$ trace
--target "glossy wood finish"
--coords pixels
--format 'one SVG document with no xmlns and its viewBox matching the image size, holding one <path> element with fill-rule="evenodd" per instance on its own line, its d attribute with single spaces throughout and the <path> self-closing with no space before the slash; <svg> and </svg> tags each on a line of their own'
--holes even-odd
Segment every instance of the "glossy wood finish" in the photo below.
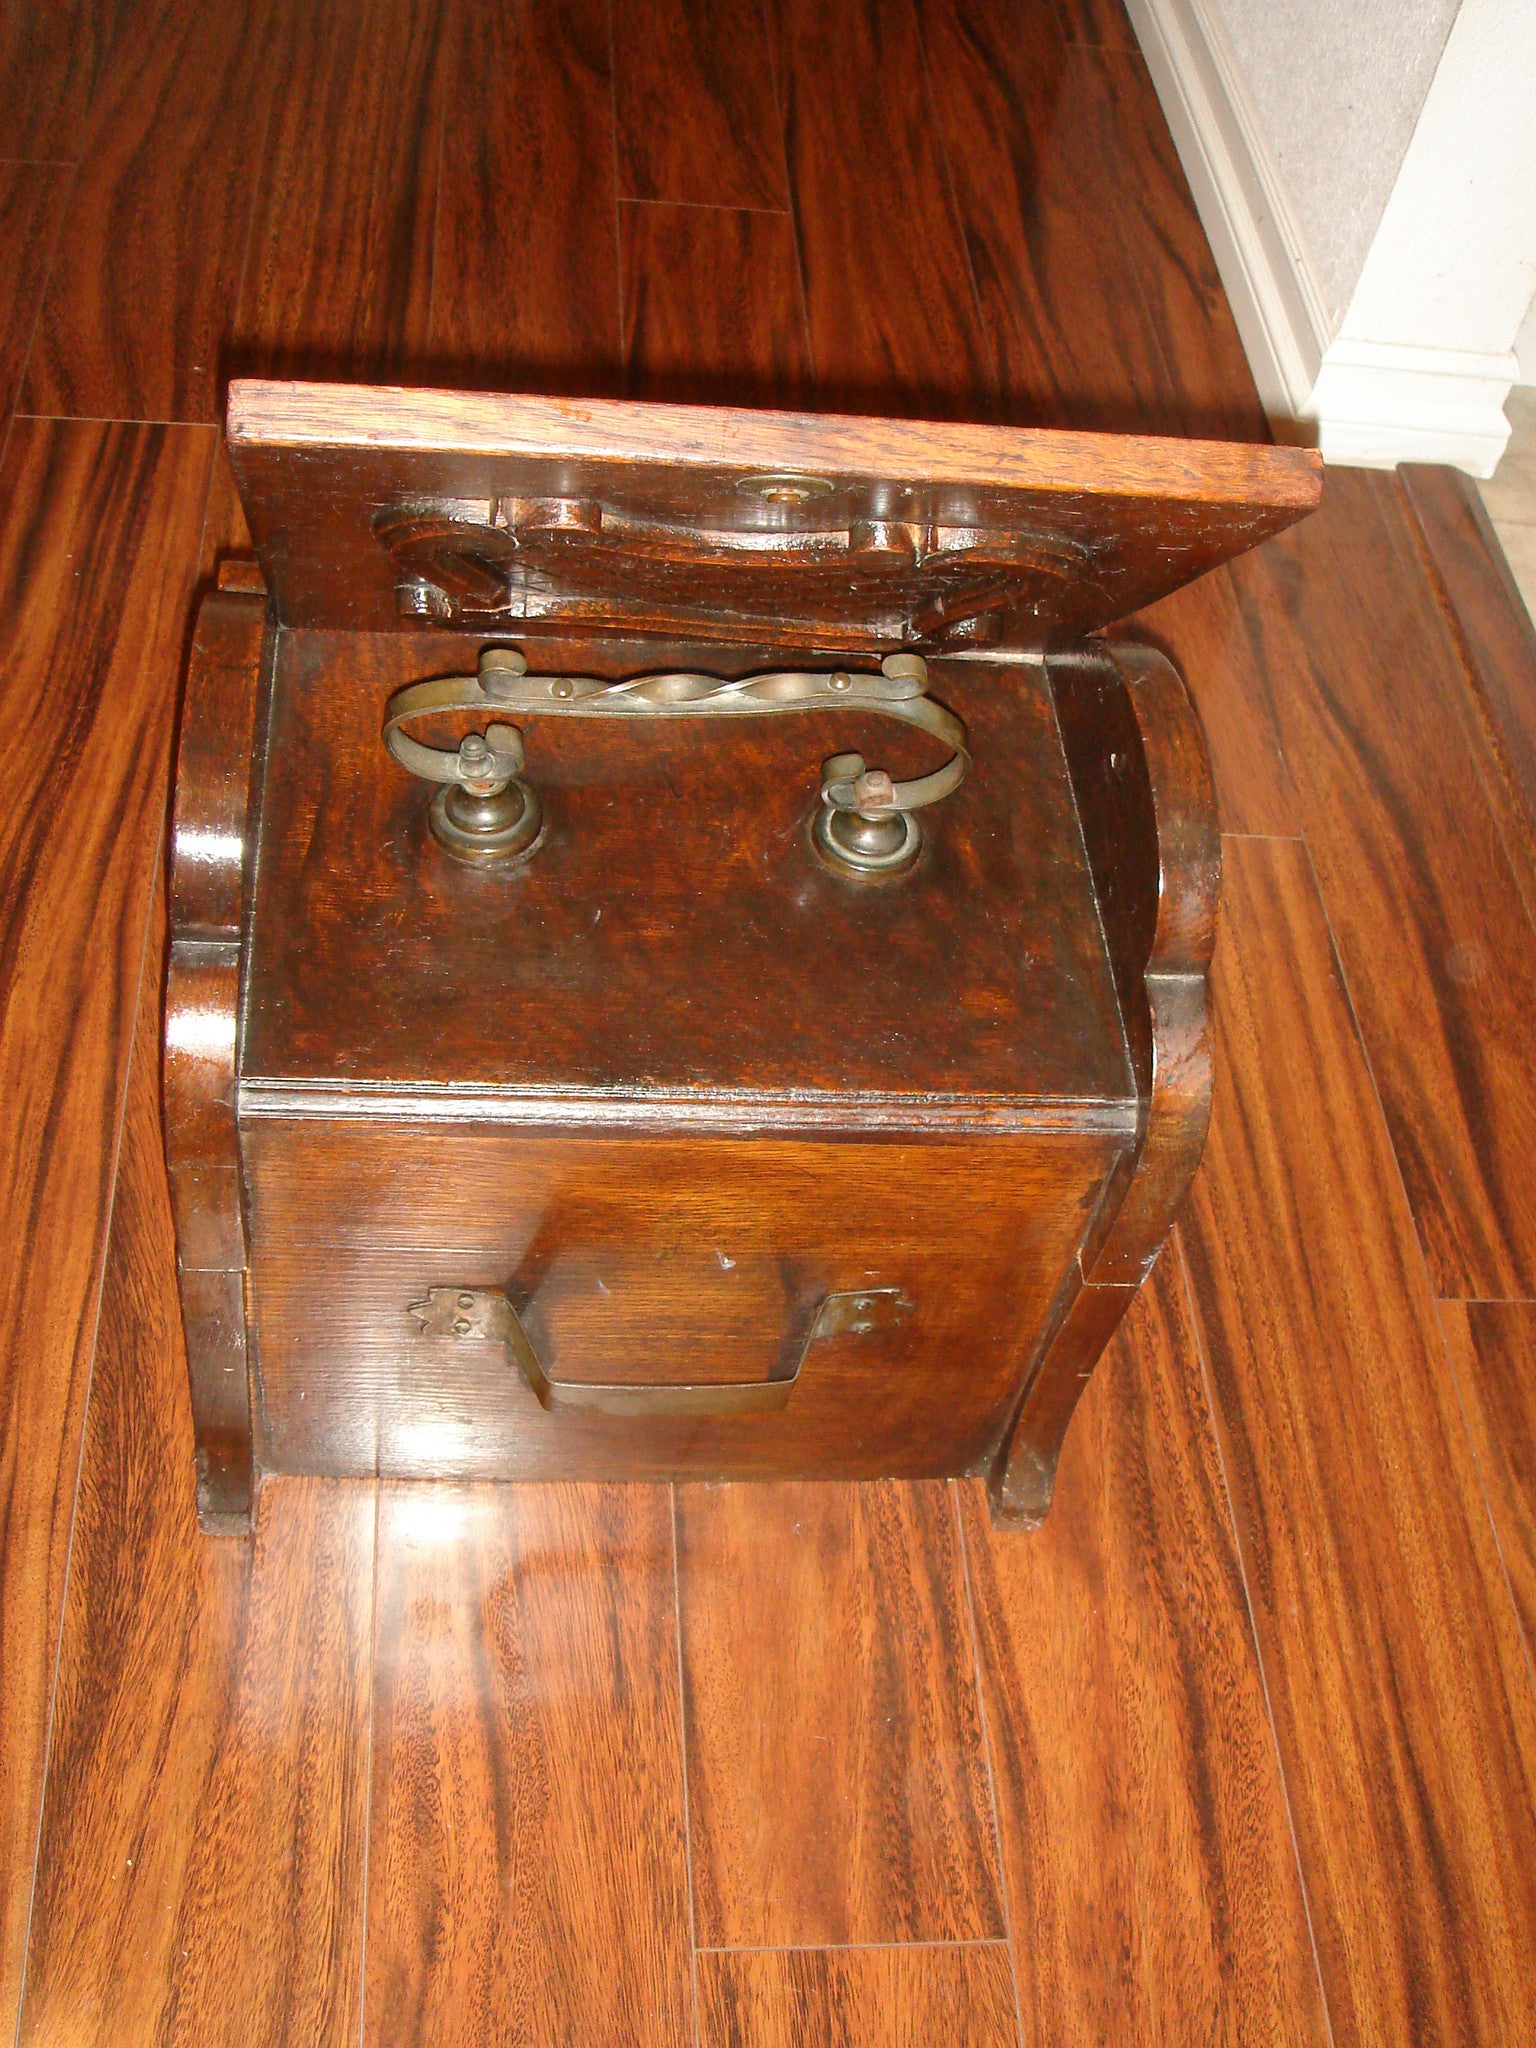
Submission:
<svg viewBox="0 0 1536 2048">
<path fill-rule="evenodd" d="M 968 2048 L 1014 2048 L 1017 2039 L 1013 1992 L 1005 1945 L 984 1943 L 962 1947 L 931 1946 L 913 1949 L 806 1950 L 745 1954 L 713 1953 L 699 1957 L 699 2048 L 922 2048 L 938 2039 L 966 2043 Z"/>
<path fill-rule="evenodd" d="M 194 1514 L 186 1373 L 158 1115 L 159 991 L 154 973 L 145 977 L 131 1075 L 66 1601 L 20 2041 L 27 2048 L 152 2041 L 174 2048 L 286 2039 L 342 2048 L 358 2040 L 362 1957 L 374 1517 L 372 1487 L 294 1482 L 267 1489 L 254 1545 L 206 1542 Z"/>
<path fill-rule="evenodd" d="M 0 162 L 0 273 L 7 281 L 0 303 L 0 438 L 4 435 L 21 380 L 55 246 L 59 222 L 72 181 L 71 167 L 60 163 Z"/>
<path fill-rule="evenodd" d="M 1536 941 L 1499 821 L 1486 799 L 1477 736 L 1467 734 L 1468 679 L 1424 563 L 1416 525 L 1392 476 L 1334 469 L 1305 543 L 1285 537 L 1229 571 L 1238 589 L 1354 1009 L 1437 1291 L 1450 1296 L 1536 1295 L 1536 1184 L 1527 1168 L 1536 1136 Z M 1362 606 L 1361 590 L 1381 590 L 1381 603 Z M 1191 659 L 1172 637 L 1175 659 Z"/>
<path fill-rule="evenodd" d="M 1180 675 L 1163 656 L 1144 648 L 1124 646 L 1049 658 L 1046 665 L 1136 1083 L 1138 1119 L 1135 1141 L 1116 1162 L 1027 1374 L 1022 1403 L 994 1470 L 992 1499 L 1000 1519 L 1033 1527 L 1049 1507 L 1062 1440 L 1087 1375 L 1159 1252 L 1203 1150 L 1210 1111 L 1211 1075 L 1206 981 L 1215 937 L 1221 854 L 1209 764 L 1201 731 Z"/>
<path fill-rule="evenodd" d="M 248 0 L 152 0 L 124 11 L 76 148 L 80 160 L 23 390 L 23 411 L 210 422 L 219 418 L 220 345 L 235 312 L 251 217 L 252 175 L 268 119 L 273 12 Z"/>
<path fill-rule="evenodd" d="M 526 631 L 558 626 L 813 646 L 942 645 L 958 636 L 993 646 L 1037 647 L 1072 638 L 1117 619 L 1308 513 L 1318 502 L 1321 471 L 1315 452 L 909 422 L 484 395 L 246 382 L 230 391 L 230 451 L 267 583 L 283 625 L 378 630 L 401 624 L 396 575 L 422 566 L 413 555 L 393 565 L 376 524 L 443 500 L 447 547 L 493 563 L 514 553 L 509 527 L 541 542 L 533 508 L 546 501 L 596 505 L 558 545 L 535 552 L 538 582 L 482 606 Z M 833 489 L 786 511 L 741 488 L 744 478 L 787 471 L 824 480 Z M 906 527 L 893 557 L 884 538 L 895 493 Z M 783 558 L 760 539 L 782 533 Z M 498 535 L 494 501 L 508 500 Z M 965 551 L 980 565 L 966 580 Z"/>
<path fill-rule="evenodd" d="M 1528 1653 L 1536 1659 L 1536 1303 L 1442 1303 L 1440 1313 L 1503 1566 L 1524 1632 Z"/>
<path fill-rule="evenodd" d="M 669 0 L 645 10 L 622 7 L 613 12 L 619 194 L 629 200 L 687 202 L 711 208 L 785 209 L 787 202 L 784 163 L 762 0 Z"/>
<path fill-rule="evenodd" d="M 77 136 L 112 38 L 116 8 L 113 0 L 62 0 L 42 9 L 29 0 L 4 0 L 0 7 L 0 131 L 7 154 L 24 161 L 74 162 Z"/>
<path fill-rule="evenodd" d="M 642 2048 L 683 2048 L 693 2037 L 688 1885 L 669 1496 L 665 1488 L 384 1489 L 381 1496 L 365 2043 L 481 2044 L 491 2040 L 636 2042 Z"/>
<path fill-rule="evenodd" d="M 776 212 L 682 205 L 630 204 L 621 208 L 626 394 L 634 398 L 783 407 L 806 403 L 812 391 L 810 358 L 792 218 Z"/>
<path fill-rule="evenodd" d="M 696 1934 L 702 1948 L 989 1939 L 1004 1932 L 991 1804 L 970 1655 L 958 1531 L 947 1486 L 891 1483 L 877 1485 L 684 1488 L 677 1495 L 679 1588 Z"/>
<path fill-rule="evenodd" d="M 444 23 L 447 87 L 437 221 L 433 239 L 430 346 L 436 381 L 506 390 L 566 391 L 581 396 L 619 391 L 622 377 L 609 12 L 602 0 L 571 0 L 553 9 L 531 0 L 456 0 Z"/>
<path fill-rule="evenodd" d="M 0 700 L 8 735 L 0 825 L 0 1050 L 7 1113 L 0 1121 L 0 1200 L 7 1223 L 0 1292 L 0 1872 L 0 2015 L 15 2016 L 84 1412 L 118 1146 L 119 1109 L 144 958 L 148 894 L 168 788 L 171 724 L 212 442 L 206 432 L 17 421 L 0 472 Z"/>
<path fill-rule="evenodd" d="M 1334 2040 L 1339 2048 L 1386 2039 L 1499 2042 L 1522 2030 L 1536 1990 L 1536 1699 L 1403 1192 L 1303 845 L 1245 840 L 1226 846 L 1224 937 L 1215 966 L 1216 1102 L 1209 1143 L 1182 1231 L 1260 1655 L 1279 1742 Z"/>
<path fill-rule="evenodd" d="M 1286 1806 L 1175 1237 L 1097 1369 L 1065 1451 L 1057 1508 L 1028 1542 L 993 1530 L 980 1487 L 967 1482 L 960 1496 L 1025 2041 L 1308 2043 L 1328 2040 Z"/>
</svg>

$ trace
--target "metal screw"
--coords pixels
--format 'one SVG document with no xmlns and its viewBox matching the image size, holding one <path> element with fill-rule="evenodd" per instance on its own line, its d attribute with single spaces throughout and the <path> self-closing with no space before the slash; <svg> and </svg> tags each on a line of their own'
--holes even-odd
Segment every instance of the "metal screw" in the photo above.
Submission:
<svg viewBox="0 0 1536 2048">
<path fill-rule="evenodd" d="M 461 1317 L 455 1319 L 452 1328 L 455 1336 L 462 1336 L 469 1333 L 472 1326 L 468 1320 Z"/>
<path fill-rule="evenodd" d="M 474 1295 L 469 1292 L 461 1292 L 458 1297 L 458 1307 L 471 1310 L 474 1306 Z"/>
</svg>

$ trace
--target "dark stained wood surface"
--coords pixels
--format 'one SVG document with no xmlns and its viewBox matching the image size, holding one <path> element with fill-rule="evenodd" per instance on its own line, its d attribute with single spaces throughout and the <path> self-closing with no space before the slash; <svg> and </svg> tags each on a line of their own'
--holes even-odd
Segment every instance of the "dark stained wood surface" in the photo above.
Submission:
<svg viewBox="0 0 1536 2048">
<path fill-rule="evenodd" d="M 0 298 L 0 447 L 7 427 L 32 339 L 58 232 L 59 221 L 73 181 L 73 167 L 57 162 L 0 162 L 0 274 L 7 280 Z"/>
<path fill-rule="evenodd" d="M 356 0 L 290 0 L 277 11 L 283 34 L 270 62 L 276 90 L 256 189 L 238 308 L 222 350 L 220 373 L 335 376 L 364 361 L 380 379 L 400 379 L 425 352 L 430 318 L 432 248 L 445 113 L 441 57 L 447 11 L 435 0 L 388 0 L 360 7 Z"/>
<path fill-rule="evenodd" d="M 432 258 L 431 360 L 436 382 L 510 390 L 616 393 L 622 381 L 617 223 L 613 171 L 613 94 L 608 10 L 601 0 L 573 0 L 552 9 L 533 0 L 455 0 L 444 26 L 447 78 L 438 211 Z"/>
<path fill-rule="evenodd" d="M 56 4 L 37 6 L 34 0 L 0 0 L 0 131 L 6 154 L 20 160 L 72 163 L 78 160 L 79 134 L 112 37 L 117 0 L 56 0 Z"/>
<path fill-rule="evenodd" d="M 786 209 L 787 199 L 784 159 L 762 0 L 664 0 L 647 8 L 620 6 L 613 13 L 615 92 L 619 196 L 625 200 L 683 202 L 711 208 Z"/>
<path fill-rule="evenodd" d="M 254 176 L 268 117 L 274 12 L 249 0 L 146 0 L 123 14 L 77 144 L 80 168 L 74 183 L 23 390 L 23 411 L 211 423 L 220 416 L 221 345 L 235 312 L 254 196 Z"/>
<path fill-rule="evenodd" d="M 1223 940 L 1215 967 L 1216 1107 L 1203 1167 L 1182 1230 L 1262 1667 L 1273 1713 L 1336 2048 L 1387 2040 L 1495 2043 L 1521 2033 L 1536 1995 L 1536 1698 L 1395 1161 L 1330 941 L 1304 845 L 1236 839 L 1226 846 Z"/>
<path fill-rule="evenodd" d="M 1231 569 L 1296 791 L 1298 809 L 1352 1003 L 1437 1291 L 1448 1296 L 1536 1296 L 1536 1179 L 1529 1170 L 1536 1138 L 1536 941 L 1495 815 L 1479 794 L 1484 778 L 1462 714 L 1469 682 L 1424 565 L 1414 522 L 1391 475 L 1335 469 L 1305 536 L 1286 537 Z"/>
<path fill-rule="evenodd" d="M 699 2048 L 924 2048 L 938 2040 L 965 2044 L 965 2048 L 1015 2048 L 1018 2033 L 1006 1944 L 986 1942 L 966 1946 L 701 1954 L 698 1968 Z"/>
<path fill-rule="evenodd" d="M 372 1486 L 282 1481 L 265 1489 L 254 1545 L 206 1540 L 194 1514 L 191 1429 L 158 1105 L 159 986 L 152 970 L 142 987 L 75 1520 L 21 2030 L 24 2048 L 153 2041 L 167 2048 L 227 2048 L 262 2039 L 347 2048 L 358 2039 L 361 1985 L 375 1505 Z"/>
<path fill-rule="evenodd" d="M 1058 1502 L 1040 1532 L 1025 1539 L 995 1531 L 976 1483 L 959 1488 L 1025 2042 L 1224 2041 L 1321 2046 L 1328 2038 L 1281 1780 L 1175 1238 L 1168 1246 L 1085 1393 L 1062 1465 Z"/>
<path fill-rule="evenodd" d="M 993 1817 L 969 1644 L 958 1530 L 946 1484 L 681 1488 L 677 1496 L 679 1588 L 696 1936 L 701 1948 L 993 1939 L 1004 1932 Z"/>
<path fill-rule="evenodd" d="M 1500 1555 L 1526 1638 L 1528 1653 L 1536 1659 L 1536 1303 L 1446 1302 L 1440 1312 L 1484 1492 L 1499 1545 Z"/>
<path fill-rule="evenodd" d="M 637 2048 L 686 2048 L 694 2033 L 670 1496 L 666 1487 L 385 1488 L 381 1489 L 365 2043 L 477 2048 L 490 2041 L 635 2043 Z"/>
<path fill-rule="evenodd" d="M 16 2012 L 61 1607 L 120 1125 L 119 1112 L 144 958 L 148 895 L 168 790 L 171 726 L 213 437 L 204 431 L 17 421 L 0 474 L 0 699 L 8 745 L 0 810 L 0 1065 L 7 1113 L 0 1120 L 0 1197 L 7 1247 L 0 1269 L 0 1872 L 0 2027 Z"/>
<path fill-rule="evenodd" d="M 777 212 L 685 205 L 625 204 L 620 213 L 624 283 L 626 393 L 633 398 L 783 407 L 806 403 L 812 392 L 809 347 L 791 217 Z"/>
</svg>

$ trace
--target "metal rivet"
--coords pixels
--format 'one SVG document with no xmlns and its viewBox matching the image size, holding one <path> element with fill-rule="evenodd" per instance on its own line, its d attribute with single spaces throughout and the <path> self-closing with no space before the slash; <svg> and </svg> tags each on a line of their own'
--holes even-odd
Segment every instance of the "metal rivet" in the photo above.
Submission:
<svg viewBox="0 0 1536 2048">
<path fill-rule="evenodd" d="M 834 672 L 828 679 L 829 688 L 834 691 L 841 692 L 847 692 L 852 686 L 851 676 L 843 672 Z"/>
<path fill-rule="evenodd" d="M 469 1321 L 463 1318 L 456 1318 L 453 1324 L 453 1334 L 461 1336 L 469 1333 L 472 1327 Z"/>
<path fill-rule="evenodd" d="M 553 698 L 562 701 L 570 700 L 574 693 L 574 686 L 569 680 L 561 678 L 551 682 L 551 694 Z"/>
</svg>

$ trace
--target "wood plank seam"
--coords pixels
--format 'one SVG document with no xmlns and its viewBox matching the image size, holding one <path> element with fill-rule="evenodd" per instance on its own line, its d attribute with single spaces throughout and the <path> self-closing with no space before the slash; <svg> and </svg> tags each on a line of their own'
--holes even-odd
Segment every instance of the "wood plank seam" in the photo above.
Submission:
<svg viewBox="0 0 1536 2048">
<path fill-rule="evenodd" d="M 70 1530 L 66 1545 L 58 1608 L 52 1624 L 54 1635 L 39 1792 L 28 1876 L 29 1899 L 17 1992 L 15 2040 L 20 2041 L 26 1993 L 37 1878 L 52 1757 L 56 1703 L 78 1507 L 80 1479 L 84 1456 L 112 1223 L 117 1204 L 118 1178 L 129 1089 L 137 1046 L 137 1032 L 130 1040 L 115 1112 L 110 1174 L 112 1197 L 107 1206 L 98 1249 L 89 1326 L 90 1331 L 70 1515 Z M 132 1013 L 136 1018 L 144 993 L 144 978 L 156 919 L 146 912 Z M 160 871 L 162 844 L 157 838 L 152 847 L 145 894 L 152 899 Z"/>
<path fill-rule="evenodd" d="M 674 1602 L 674 1627 L 678 1682 L 679 1745 L 684 1832 L 684 1856 L 687 1893 L 694 2048 L 700 2048 L 700 2031 L 697 1958 L 700 1951 L 697 1941 L 687 1746 L 686 1686 L 683 1657 L 677 1518 L 677 1487 L 674 1481 L 669 1487 L 669 1515 L 671 1538 Z"/>
<path fill-rule="evenodd" d="M 956 1525 L 973 1672 L 998 1865 L 1000 1901 L 1013 1999 L 1016 2036 L 1020 2048 L 1025 2048 L 1017 1965 L 1013 1942 L 1012 1913 L 1007 1861 L 1003 1846 L 990 1728 L 982 1669 L 969 1555 L 956 1482 L 950 1481 L 948 1491 Z"/>
<path fill-rule="evenodd" d="M 1003 368 L 997 342 L 987 318 L 978 282 L 970 239 L 967 235 L 950 151 L 946 144 L 932 79 L 932 65 L 920 11 L 914 6 L 915 34 L 922 68 L 924 106 L 935 149 L 943 166 L 946 201 L 964 257 L 973 310 L 991 371 L 994 391 L 1000 394 L 1003 386 Z"/>
<path fill-rule="evenodd" d="M 1270 1686 L 1257 1626 L 1247 1564 L 1237 1521 L 1221 1431 L 1216 1422 L 1218 1411 L 1215 1382 L 1207 1353 L 1207 1342 L 1184 1252 L 1180 1225 L 1175 1224 L 1170 1234 L 1170 1248 L 1176 1260 L 1197 1357 L 1236 1564 L 1243 1590 L 1244 1607 L 1283 1799 L 1322 2012 L 1331 2048 L 1336 2038 L 1323 1975 L 1311 1899 L 1305 1873 L 1284 1756 L 1275 1723 Z"/>
<path fill-rule="evenodd" d="M 736 1955 L 769 1954 L 775 1955 L 863 1953 L 894 1951 L 977 1949 L 992 1949 L 1012 1947 L 1006 1936 L 982 1936 L 978 1937 L 920 1938 L 898 1940 L 832 1943 L 800 1942 L 777 1944 L 700 1945 L 696 1952 L 700 1955 Z"/>
<path fill-rule="evenodd" d="M 617 360 L 622 364 L 624 360 L 626 330 L 621 191 L 620 147 L 617 86 L 616 38 L 614 24 L 614 0 L 607 0 L 609 113 L 612 170 L 614 259 L 616 267 L 617 343 Z M 695 2025 L 697 2030 L 697 1999 L 695 1993 Z"/>
<path fill-rule="evenodd" d="M 371 1856 L 376 1689 L 378 1653 L 379 1546 L 381 1529 L 381 1484 L 375 1480 L 373 1487 L 373 1516 L 372 1573 L 370 1593 L 368 1688 L 363 1804 L 362 1887 L 358 1977 L 359 2048 L 363 2048 L 366 2038 L 369 1900 L 372 1871 Z"/>
<path fill-rule="evenodd" d="M 779 146 L 780 165 L 783 175 L 795 263 L 801 327 L 805 342 L 807 363 L 812 381 L 816 376 L 815 352 L 810 322 L 805 261 L 799 218 L 790 168 L 783 98 L 775 55 L 775 39 L 769 13 L 770 0 L 760 0 L 760 12 L 767 51 L 769 80 Z"/>
</svg>

